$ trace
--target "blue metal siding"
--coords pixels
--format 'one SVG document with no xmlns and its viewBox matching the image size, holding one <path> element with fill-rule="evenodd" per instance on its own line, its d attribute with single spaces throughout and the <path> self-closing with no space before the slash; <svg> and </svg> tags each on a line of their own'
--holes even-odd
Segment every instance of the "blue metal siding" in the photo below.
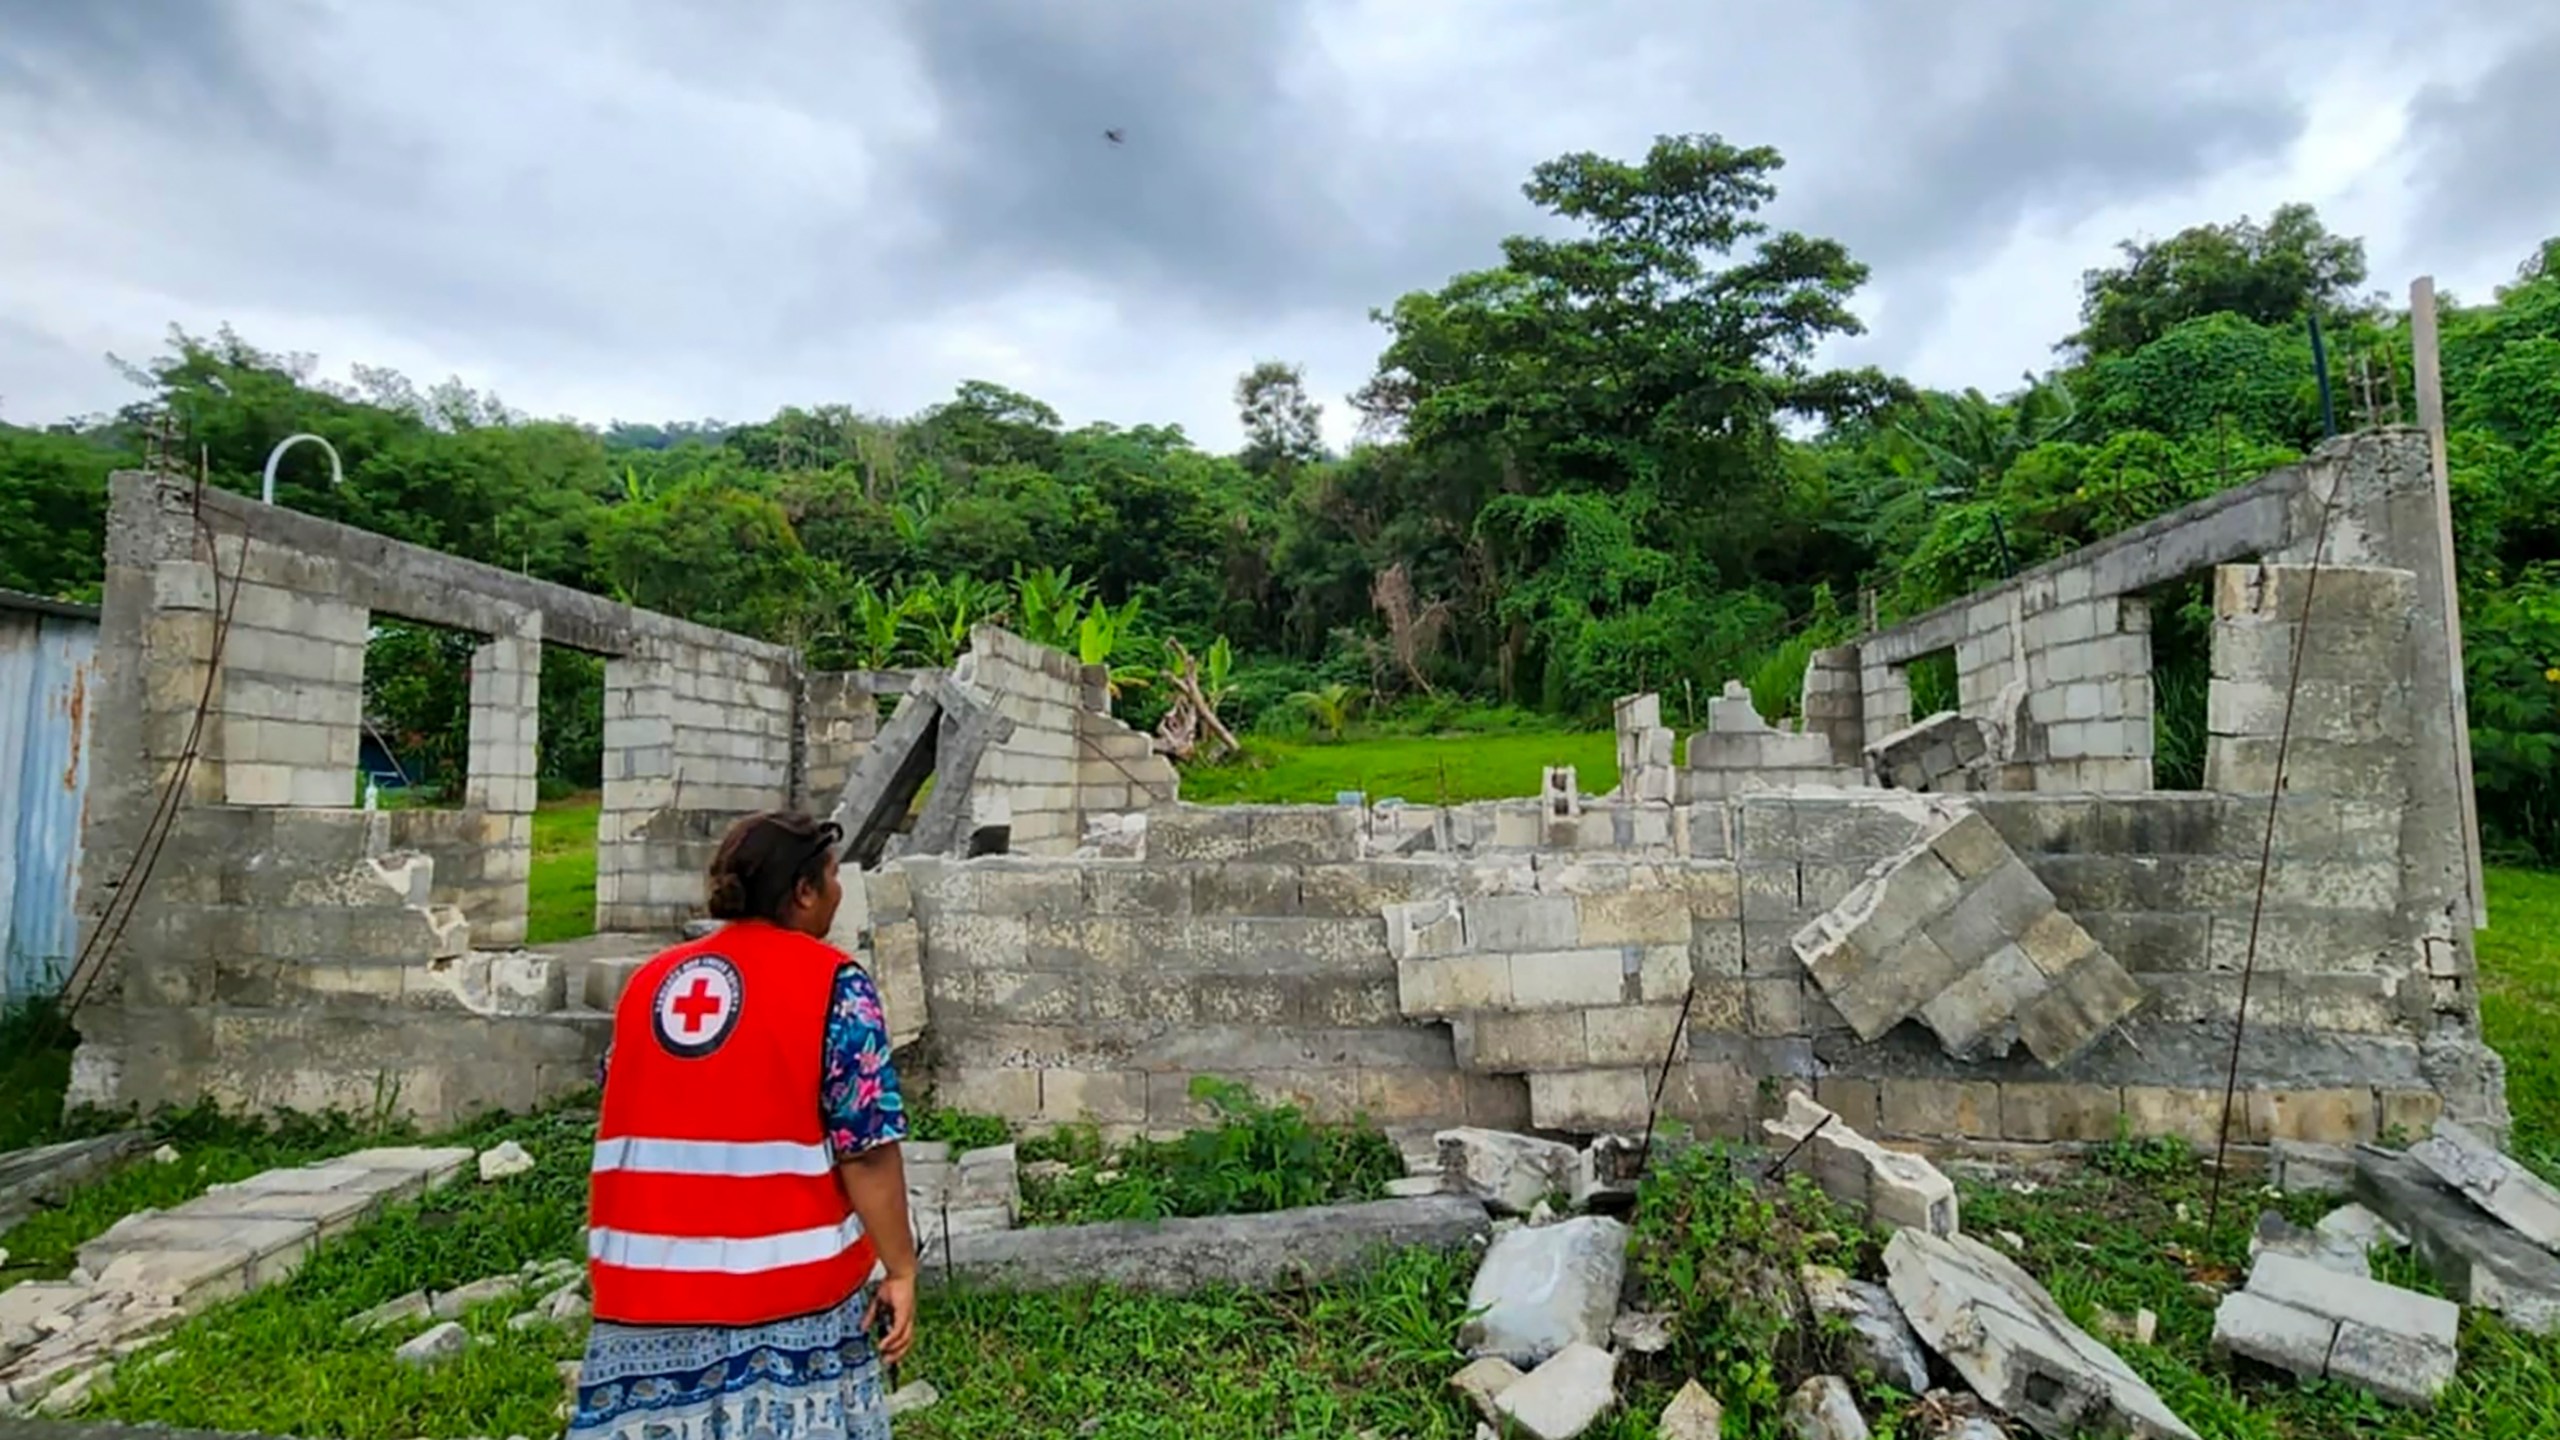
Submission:
<svg viewBox="0 0 2560 1440">
<path fill-rule="evenodd" d="M 98 628 L 95 619 L 0 605 L 0 1007 L 57 989 L 77 946 L 76 896 L 87 769 L 85 722 Z"/>
</svg>

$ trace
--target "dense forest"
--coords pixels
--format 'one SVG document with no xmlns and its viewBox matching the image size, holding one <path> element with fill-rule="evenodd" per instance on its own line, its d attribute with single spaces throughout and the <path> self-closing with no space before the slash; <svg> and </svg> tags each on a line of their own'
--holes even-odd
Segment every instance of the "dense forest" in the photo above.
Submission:
<svg viewBox="0 0 2560 1440">
<path fill-rule="evenodd" d="M 332 489 L 315 450 L 287 460 L 280 501 L 407 540 L 807 649 L 822 668 L 947 663 L 978 619 L 999 618 L 1118 670 L 1124 712 L 1152 721 L 1170 645 L 1207 660 L 1204 682 L 1240 730 L 1337 729 L 1355 709 L 1456 723 L 1489 707 L 1589 721 L 1624 691 L 1655 688 L 1685 721 L 1728 675 L 1748 679 L 1765 711 L 1787 710 L 1806 650 L 1856 634 L 1867 605 L 1887 622 L 2263 471 L 2340 429 L 2414 415 L 2406 318 L 2368 286 L 2362 242 L 2330 233 L 2308 206 L 2133 242 L 2082 279 L 2081 328 L 2008 394 L 1926 392 L 1878 371 L 1822 368 L 1823 342 L 1861 329 L 1852 307 L 1867 270 L 1838 243 L 1766 226 L 1781 157 L 1698 136 L 1663 138 L 1635 162 L 1577 153 L 1540 165 L 1523 188 L 1559 233 L 1502 240 L 1486 266 L 1374 312 L 1386 335 L 1374 376 L 1353 396 L 1361 443 L 1330 454 L 1298 369 L 1265 362 L 1236 381 L 1244 449 L 1210 455 L 1172 426 L 1065 425 L 1038 399 L 978 380 L 905 419 L 828 403 L 750 423 L 588 426 L 519 416 L 492 396 L 358 366 L 345 384 L 231 334 L 172 336 L 169 354 L 126 369 L 144 393 L 121 413 L 34 430 L 0 426 L 0 586 L 77 598 L 99 584 L 105 475 L 140 458 L 149 426 L 172 427 L 217 484 L 254 491 L 269 447 L 299 430 L 328 436 L 345 459 L 346 484 Z M 2551 242 L 2490 297 L 2446 297 L 2442 340 L 2477 772 L 2493 849 L 2560 858 L 2560 243 Z M 2163 783 L 2193 782 L 2203 681 L 2201 590 L 2190 585 L 2158 610 Z M 377 644 L 376 709 L 458 714 L 451 684 L 379 652 L 468 642 L 404 630 Z M 594 737 L 546 714 L 545 766 L 566 782 L 592 773 Z M 593 687 L 593 665 L 547 665 L 546 690 Z M 2325 336 L 2330 400 L 2313 361 L 2312 321 Z"/>
</svg>

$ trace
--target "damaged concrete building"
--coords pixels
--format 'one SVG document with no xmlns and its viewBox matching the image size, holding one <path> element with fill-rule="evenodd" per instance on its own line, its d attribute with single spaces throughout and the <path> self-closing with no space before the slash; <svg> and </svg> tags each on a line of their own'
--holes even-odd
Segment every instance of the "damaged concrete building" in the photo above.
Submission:
<svg viewBox="0 0 2560 1440">
<path fill-rule="evenodd" d="M 175 773 L 186 801 L 83 1017 L 75 1100 L 392 1108 L 430 1123 L 539 1101 L 588 1082 L 620 978 L 697 911 L 707 851 L 733 815 L 773 805 L 842 809 L 867 870 L 841 925 L 881 977 L 910 1074 L 949 1104 L 1024 1119 L 1163 1129 L 1195 1121 L 1190 1079 L 1217 1073 L 1328 1116 L 1569 1131 L 1630 1130 L 1660 1111 L 1706 1133 L 1751 1134 L 1801 1089 L 1867 1136 L 1921 1143 L 2054 1143 L 2133 1133 L 2215 1138 L 2247 957 L 2255 950 L 2233 1140 L 2358 1141 L 2448 1117 L 2496 1134 L 2506 1125 L 2501 1065 L 2479 1036 L 2472 955 L 2476 861 L 2459 795 L 2458 641 L 2424 436 L 2375 431 L 1911 621 L 1814 656 L 1797 727 L 1770 726 L 1732 691 L 1681 748 L 1649 696 L 1619 706 L 1619 786 L 1588 796 L 1562 771 L 1537 796 L 1478 804 L 1201 807 L 1179 802 L 1173 768 L 1110 713 L 1107 686 L 1068 657 L 986 628 L 952 674 L 914 678 L 884 727 L 877 676 L 811 673 L 796 654 L 159 476 L 117 477 L 103 622 L 86 911 L 95 917 Z M 524 950 L 537 671 L 545 642 L 606 656 L 606 756 L 596 939 L 557 953 Z M 353 792 L 365 637 L 382 615 L 473 631 L 468 803 L 456 811 L 365 812 Z M 2209 571 L 2215 621 L 2203 788 L 2154 790 L 2149 594 Z M 1915 718 L 1909 667 L 1952 650 L 1957 709 Z M 938 777 L 920 815 L 893 836 L 927 772 Z"/>
</svg>

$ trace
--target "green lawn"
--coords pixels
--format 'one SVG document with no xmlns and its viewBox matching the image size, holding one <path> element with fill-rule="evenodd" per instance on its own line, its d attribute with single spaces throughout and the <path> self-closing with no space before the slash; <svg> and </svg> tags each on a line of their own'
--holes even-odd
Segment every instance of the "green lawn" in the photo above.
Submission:
<svg viewBox="0 0 2560 1440">
<path fill-rule="evenodd" d="M 2493 867 L 2487 872 L 2490 928 L 2478 936 L 2482 1021 L 2488 1040 L 2507 1060 L 2507 1089 L 2515 1123 L 2512 1149 L 2556 1182 L 2560 1182 L 2560 873 Z"/>
<path fill-rule="evenodd" d="M 1332 803 L 1338 791 L 1363 790 L 1373 801 L 1394 797 L 1419 806 L 1537 796 L 1546 766 L 1575 765 L 1580 789 L 1600 794 L 1617 786 L 1614 736 L 1606 732 L 1544 733 L 1530 732 L 1441 736 L 1379 736 L 1334 743 L 1249 740 L 1246 758 L 1222 765 L 1185 768 L 1181 778 L 1181 797 L 1196 803 Z"/>
<path fill-rule="evenodd" d="M 528 945 L 539 945 L 582 937 L 594 933 L 596 908 L 597 838 L 600 798 L 591 792 L 540 805 L 534 817 L 533 850 L 528 888 Z"/>
</svg>

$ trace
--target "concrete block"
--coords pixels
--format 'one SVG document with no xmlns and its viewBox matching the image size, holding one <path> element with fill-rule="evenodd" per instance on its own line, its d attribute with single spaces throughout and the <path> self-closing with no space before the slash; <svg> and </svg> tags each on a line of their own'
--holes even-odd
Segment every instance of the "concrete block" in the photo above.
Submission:
<svg viewBox="0 0 2560 1440">
<path fill-rule="evenodd" d="M 2228 1298 L 2216 1313 L 2215 1346 L 2286 1367 L 2305 1378 L 2328 1377 L 2354 1384 L 2396 1404 L 2428 1407 L 2454 1376 L 2459 1308 L 2450 1302 L 2337 1271 L 2299 1256 L 2268 1250 L 2255 1257 L 2244 1294 Z"/>
<path fill-rule="evenodd" d="M 1515 1007 L 1511 956 L 1455 955 L 1397 961 L 1397 1003 L 1402 1014 L 1416 1018 L 1436 1018 L 1482 1011 L 1503 1011 Z"/>
<path fill-rule="evenodd" d="M 1563 1071 L 1533 1071 L 1527 1075 L 1532 1122 L 1538 1129 L 1585 1133 L 1642 1128 L 1650 1105 L 1652 1072 L 1645 1069 L 1625 1068 Z"/>
<path fill-rule="evenodd" d="M 1685 945 L 1690 937 L 1692 914 L 1687 896 L 1671 890 L 1629 890 L 1616 893 L 1583 895 L 1574 900 L 1579 919 L 1580 943 L 1585 946 L 1649 945 Z"/>
<path fill-rule="evenodd" d="M 1494 1240 L 1472 1282 L 1458 1344 L 1472 1357 L 1496 1356 L 1518 1367 L 1536 1367 L 1571 1345 L 1607 1344 L 1623 1281 L 1630 1235 L 1627 1225 L 1605 1217 L 1583 1216 L 1557 1224 L 1514 1229 Z"/>
<path fill-rule="evenodd" d="M 1389 905 L 1382 911 L 1387 930 L 1387 952 L 1398 961 L 1454 955 L 1471 948 L 1492 949 L 1501 947 L 1475 946 L 1457 901 L 1446 899 L 1429 899 Z"/>
<path fill-rule="evenodd" d="M 1579 917 L 1574 899 L 1560 896 L 1488 896 L 1466 900 L 1463 905 L 1466 944 L 1469 948 L 1484 951 L 1558 951 L 1573 949 L 1579 942 Z"/>
<path fill-rule="evenodd" d="M 2196 1435 L 2121 1358 L 2074 1325 L 2045 1290 L 2007 1258 L 1964 1235 L 1941 1238 L 1913 1228 L 1898 1232 L 1885 1247 L 1888 1287 L 1915 1330 L 1988 1404 L 2045 1434 L 2122 1433 L 2158 1440 L 2196 1440 Z"/>
<path fill-rule="evenodd" d="M 1495 1399 L 1495 1406 L 1517 1432 L 1538 1440 L 1572 1440 L 1586 1431 L 1615 1403 L 1616 1354 L 1592 1345 L 1577 1343 L 1562 1350 Z"/>
<path fill-rule="evenodd" d="M 1788 1094 L 1786 1116 L 1762 1123 L 1774 1154 L 1782 1154 L 1802 1142 L 1799 1158 L 1832 1198 L 1869 1216 L 1874 1223 L 1886 1230 L 1914 1227 L 1945 1236 L 1955 1233 L 1959 1224 L 1956 1194 L 1951 1181 L 1923 1158 L 1884 1149 L 1851 1127 L 1834 1112 L 1798 1090 Z"/>
<path fill-rule="evenodd" d="M 2038 1060 L 2055 1069 L 2066 1066 L 2082 1055 L 2113 1027 L 2142 1007 L 2144 991 L 2102 950 L 2087 956 L 2064 978 L 2055 982 L 2018 1013 L 2019 1036 Z"/>
<path fill-rule="evenodd" d="M 1588 1063 L 1586 1031 L 1579 1011 L 1559 1010 L 1529 1014 L 1485 1015 L 1461 1022 L 1456 1030 L 1458 1056 L 1466 1068 L 1482 1071 L 1525 1072 L 1572 1069 Z"/>
<path fill-rule="evenodd" d="M 1660 1066 L 1686 1057 L 1687 1036 L 1678 1004 L 1667 1005 L 1619 1006 L 1589 1009 L 1584 1014 L 1587 1050 L 1592 1064 L 1602 1066 Z M 1674 1050 L 1675 1035 L 1680 1043 Z"/>
<path fill-rule="evenodd" d="M 2014 943 L 1996 949 L 1921 1006 L 1920 1014 L 1952 1056 L 1966 1057 L 2003 1028 L 2024 1005 L 2047 989 L 2047 979 Z"/>
<path fill-rule="evenodd" d="M 1551 1009 L 1617 1005 L 1624 999 L 1626 990 L 1626 953 L 1618 949 L 1588 949 L 1578 950 L 1520 953 L 1510 956 L 1510 992 L 1513 1004 L 1522 1009 Z"/>
<path fill-rule="evenodd" d="M 2407 1152 L 2410 1158 L 2525 1238 L 2548 1250 L 2560 1251 L 2560 1192 L 2471 1130 L 2449 1119 L 2439 1119 L 2430 1135 Z"/>
</svg>

